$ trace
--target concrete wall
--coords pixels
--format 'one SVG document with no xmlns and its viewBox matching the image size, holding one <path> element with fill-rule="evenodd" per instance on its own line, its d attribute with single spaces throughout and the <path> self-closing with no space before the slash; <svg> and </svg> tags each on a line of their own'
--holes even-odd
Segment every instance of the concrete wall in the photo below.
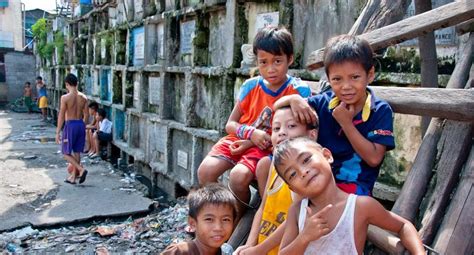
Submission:
<svg viewBox="0 0 474 255">
<path fill-rule="evenodd" d="M 6 83 L 8 92 L 7 96 L 7 100 L 10 102 L 23 95 L 24 82 L 30 81 L 33 90 L 35 86 L 35 79 L 36 75 L 35 68 L 35 59 L 34 55 L 30 54 L 25 54 L 21 52 L 9 52 L 5 54 L 5 61 Z"/>
<path fill-rule="evenodd" d="M 8 7 L 4 8 L 0 8 L 0 47 L 6 47 L 5 44 L 7 44 L 9 48 L 13 48 L 17 51 L 23 51 L 23 35 L 22 22 L 21 1 L 17 0 L 10 0 Z"/>
</svg>

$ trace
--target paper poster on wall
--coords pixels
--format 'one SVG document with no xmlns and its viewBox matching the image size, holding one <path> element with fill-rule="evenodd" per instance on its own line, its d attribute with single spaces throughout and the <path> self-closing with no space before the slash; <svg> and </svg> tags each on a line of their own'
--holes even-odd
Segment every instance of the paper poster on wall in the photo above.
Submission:
<svg viewBox="0 0 474 255">
<path fill-rule="evenodd" d="M 101 40 L 101 58 L 105 58 L 106 56 L 106 41 L 103 37 Z"/>
<path fill-rule="evenodd" d="M 134 101 L 139 101 L 140 97 L 140 82 L 136 81 L 134 81 L 134 92 L 133 97 Z"/>
<path fill-rule="evenodd" d="M 144 61 L 145 47 L 144 49 L 145 44 L 144 27 L 137 27 L 139 28 L 134 28 L 132 31 L 132 35 L 131 46 L 133 49 L 133 64 L 134 66 L 138 66 L 143 65 Z"/>
<path fill-rule="evenodd" d="M 185 169 L 189 168 L 188 167 L 188 153 L 184 152 L 186 151 L 178 150 L 177 153 L 177 165 Z"/>
<path fill-rule="evenodd" d="M 150 104 L 159 105 L 160 103 L 160 98 L 161 82 L 161 78 L 159 77 L 154 77 L 150 76 L 148 79 L 149 87 L 149 102 Z"/>
<path fill-rule="evenodd" d="M 135 37 L 135 42 L 134 55 L 135 59 L 144 59 L 144 33 L 137 33 Z"/>
<path fill-rule="evenodd" d="M 255 33 L 256 33 L 261 29 L 267 26 L 278 26 L 279 22 L 279 12 L 270 12 L 268 13 L 263 13 L 257 14 L 255 28 Z"/>
<path fill-rule="evenodd" d="M 157 41 L 158 49 L 157 47 L 158 53 L 158 58 L 164 59 L 164 25 L 163 23 L 159 23 L 157 27 Z"/>
<path fill-rule="evenodd" d="M 183 54 L 188 54 L 192 53 L 192 41 L 195 35 L 195 20 L 185 22 L 181 23 L 180 40 L 180 53 Z"/>
</svg>

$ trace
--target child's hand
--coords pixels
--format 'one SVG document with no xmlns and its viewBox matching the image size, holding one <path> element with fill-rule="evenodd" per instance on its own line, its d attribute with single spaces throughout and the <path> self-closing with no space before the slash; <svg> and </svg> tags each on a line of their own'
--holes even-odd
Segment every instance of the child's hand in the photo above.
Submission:
<svg viewBox="0 0 474 255">
<path fill-rule="evenodd" d="M 332 114 L 341 127 L 352 124 L 352 121 L 355 115 L 355 110 L 354 105 L 348 105 L 343 102 L 342 102 L 334 109 Z"/>
<path fill-rule="evenodd" d="M 59 132 L 56 132 L 55 140 L 56 144 L 60 144 L 60 136 Z"/>
<path fill-rule="evenodd" d="M 304 228 L 301 234 L 307 237 L 307 241 L 310 242 L 316 240 L 329 233 L 329 227 L 327 223 L 327 214 L 332 207 L 331 203 L 318 212 L 313 214 L 311 207 L 307 207 L 307 216 L 304 224 Z"/>
<path fill-rule="evenodd" d="M 244 245 L 237 248 L 237 250 L 232 254 L 235 255 L 247 255 L 258 254 L 262 254 L 266 252 L 261 252 L 257 247 L 257 246 Z"/>
<path fill-rule="evenodd" d="M 230 146 L 230 151 L 232 155 L 239 155 L 241 154 L 253 146 L 253 143 L 249 140 L 240 140 L 233 142 Z"/>
<path fill-rule="evenodd" d="M 271 138 L 265 131 L 258 129 L 257 129 L 252 133 L 251 138 L 251 140 L 253 143 L 254 144 L 262 150 L 266 149 L 271 143 Z"/>
<path fill-rule="evenodd" d="M 309 123 L 307 124 L 315 123 L 317 119 L 316 113 L 311 107 L 306 100 L 301 97 L 293 97 L 290 103 L 291 110 L 293 114 L 294 117 L 301 123 Z"/>
</svg>

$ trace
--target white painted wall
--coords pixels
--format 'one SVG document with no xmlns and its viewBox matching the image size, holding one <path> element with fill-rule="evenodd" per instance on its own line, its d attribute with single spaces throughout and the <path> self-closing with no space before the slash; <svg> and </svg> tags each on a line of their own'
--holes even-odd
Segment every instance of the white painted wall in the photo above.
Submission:
<svg viewBox="0 0 474 255">
<path fill-rule="evenodd" d="M 9 0 L 9 5 L 5 8 L 0 8 L 0 47 L 9 47 L 13 46 L 16 51 L 23 51 L 23 42 L 22 23 L 21 4 L 21 0 Z"/>
</svg>

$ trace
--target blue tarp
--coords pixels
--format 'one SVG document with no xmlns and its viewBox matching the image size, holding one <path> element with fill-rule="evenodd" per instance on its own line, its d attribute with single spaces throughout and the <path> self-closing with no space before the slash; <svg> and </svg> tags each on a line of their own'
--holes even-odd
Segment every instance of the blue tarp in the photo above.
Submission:
<svg viewBox="0 0 474 255">
<path fill-rule="evenodd" d="M 9 6 L 8 1 L 9 0 L 0 0 L 0 8 L 8 7 Z"/>
</svg>

